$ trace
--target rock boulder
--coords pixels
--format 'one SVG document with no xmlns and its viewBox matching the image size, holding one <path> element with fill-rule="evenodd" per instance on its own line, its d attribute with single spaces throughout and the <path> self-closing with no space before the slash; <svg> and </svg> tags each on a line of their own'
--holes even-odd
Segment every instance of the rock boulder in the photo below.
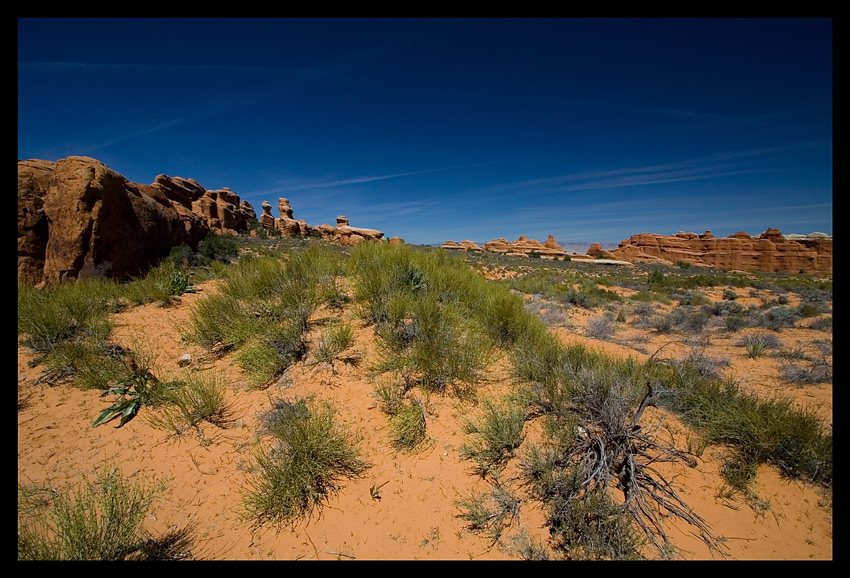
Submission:
<svg viewBox="0 0 850 578">
<path fill-rule="evenodd" d="M 142 274 L 182 242 L 194 247 L 211 231 L 232 232 L 244 228 L 254 209 L 227 189 L 207 191 L 193 180 L 159 175 L 150 186 L 133 183 L 101 162 L 89 157 L 73 156 L 55 162 L 28 160 L 18 162 L 18 281 L 28 283 L 52 283 L 93 275 L 107 275 L 125 278 Z"/>
</svg>

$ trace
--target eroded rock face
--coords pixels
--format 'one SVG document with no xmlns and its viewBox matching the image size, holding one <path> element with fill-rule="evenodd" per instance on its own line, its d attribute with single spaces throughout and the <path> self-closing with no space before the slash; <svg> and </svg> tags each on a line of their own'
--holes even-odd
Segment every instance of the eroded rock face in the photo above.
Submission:
<svg viewBox="0 0 850 578">
<path fill-rule="evenodd" d="M 18 161 L 18 281 L 26 283 L 51 283 L 93 275 L 128 277 L 139 275 L 168 254 L 173 247 L 183 243 L 195 247 L 210 231 L 229 232 L 244 229 L 253 209 L 228 190 L 207 191 L 193 180 L 159 175 L 151 185 L 142 185 L 131 182 L 99 161 L 88 157 L 74 156 L 54 162 L 33 160 Z"/>
<path fill-rule="evenodd" d="M 708 231 L 702 235 L 680 232 L 675 235 L 641 234 L 635 235 L 621 242 L 618 248 L 609 252 L 614 258 L 637 262 L 651 262 L 671 264 L 681 261 L 698 266 L 745 271 L 756 271 L 798 273 L 832 273 L 832 238 L 824 235 L 784 237 L 778 229 L 770 228 L 756 238 L 744 232 L 738 232 L 728 237 L 715 237 Z"/>
<path fill-rule="evenodd" d="M 48 240 L 48 222 L 43 210 L 44 196 L 56 165 L 54 162 L 38 160 L 18 161 L 18 282 L 41 282 L 43 275 L 46 249 Z"/>
</svg>

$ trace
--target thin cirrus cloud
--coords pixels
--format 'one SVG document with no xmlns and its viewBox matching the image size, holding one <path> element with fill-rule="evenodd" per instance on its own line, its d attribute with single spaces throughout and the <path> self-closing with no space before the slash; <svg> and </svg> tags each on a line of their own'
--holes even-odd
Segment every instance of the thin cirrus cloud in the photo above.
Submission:
<svg viewBox="0 0 850 578">
<path fill-rule="evenodd" d="M 793 150 L 815 146 L 817 143 L 800 143 L 781 147 L 771 147 L 739 151 L 730 151 L 711 156 L 671 163 L 640 166 L 574 173 L 499 185 L 495 188 L 527 189 L 534 188 L 542 192 L 565 192 L 636 186 L 715 178 L 751 173 L 775 172 L 785 170 L 781 167 L 748 167 L 744 161 L 785 153 Z"/>
</svg>

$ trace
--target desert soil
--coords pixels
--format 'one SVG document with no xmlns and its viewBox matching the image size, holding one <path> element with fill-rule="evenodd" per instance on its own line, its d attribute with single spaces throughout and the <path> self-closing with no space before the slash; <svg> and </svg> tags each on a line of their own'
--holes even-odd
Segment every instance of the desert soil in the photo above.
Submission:
<svg viewBox="0 0 850 578">
<path fill-rule="evenodd" d="M 226 382 L 235 420 L 226 430 L 204 423 L 198 431 L 178 438 L 145 422 L 143 412 L 120 429 L 110 423 L 93 429 L 92 422 L 110 402 L 98 392 L 42 382 L 43 366 L 28 367 L 33 353 L 18 346 L 18 391 L 25 404 L 18 412 L 18 483 L 45 483 L 56 489 L 74 486 L 106 463 L 118 467 L 127 478 L 162 484 L 162 490 L 144 525 L 153 535 L 192 525 L 195 558 L 218 560 L 515 560 L 517 554 L 468 531 L 456 502 L 475 490 L 489 489 L 458 452 L 465 440 L 460 426 L 476 409 L 451 397 L 430 396 L 428 403 L 429 448 L 416 453 L 399 453 L 390 445 L 386 419 L 373 395 L 374 383 L 366 376 L 369 362 L 374 353 L 374 333 L 349 310 L 341 315 L 356 327 L 356 343 L 345 355 L 360 358 L 360 363 L 315 364 L 310 354 L 287 371 L 284 378 L 264 389 L 251 388 L 231 356 L 215 358 L 181 339 L 194 304 L 216 288 L 211 281 L 194 294 L 183 295 L 177 305 L 164 308 L 156 304 L 134 307 L 114 315 L 113 341 L 128 347 L 144 347 L 156 354 L 156 375 L 162 379 L 189 371 L 211 372 Z M 360 479 L 347 480 L 318 513 L 293 527 L 255 527 L 242 517 L 242 500 L 251 472 L 258 435 L 258 417 L 275 400 L 311 396 L 332 403 L 339 421 L 361 437 L 361 457 L 371 465 Z M 785 480 L 769 465 L 759 468 L 756 492 L 763 505 L 754 507 L 740 496 L 726 493 L 719 467 L 724 448 L 707 447 L 695 467 L 673 471 L 674 485 L 686 501 L 725 542 L 729 560 L 829 560 L 833 559 L 832 499 L 802 482 Z M 800 387 L 781 381 L 776 357 L 749 358 L 736 343 L 747 331 L 734 334 L 715 333 L 703 348 L 706 355 L 730 360 L 724 370 L 761 395 L 787 394 L 832 422 L 832 383 Z M 580 342 L 613 355 L 642 358 L 664 346 L 665 356 L 683 355 L 692 348 L 678 335 L 661 335 L 620 324 L 614 340 L 593 340 L 582 335 L 588 321 L 601 313 L 571 308 L 567 326 L 554 329 L 564 342 Z M 670 526 L 670 536 L 687 560 L 719 559 L 686 529 Z M 543 542 L 547 536 L 541 509 L 526 499 L 512 533 L 523 529 Z M 832 334 L 794 327 L 778 334 L 787 348 L 813 349 L 812 341 Z M 500 363 L 480 387 L 480 395 L 498 395 L 511 385 L 506 368 Z M 657 411 L 654 417 L 667 424 L 680 445 L 686 443 L 688 432 L 673 416 Z M 314 348 L 322 320 L 340 314 L 320 310 L 310 337 Z M 189 369 L 178 367 L 178 360 L 187 352 L 194 358 Z M 723 288 L 713 288 L 708 296 L 718 301 Z"/>
</svg>

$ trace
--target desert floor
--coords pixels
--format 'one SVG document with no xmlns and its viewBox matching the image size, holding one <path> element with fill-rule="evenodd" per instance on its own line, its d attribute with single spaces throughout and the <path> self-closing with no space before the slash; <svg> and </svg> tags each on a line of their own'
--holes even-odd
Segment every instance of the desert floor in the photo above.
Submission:
<svg viewBox="0 0 850 578">
<path fill-rule="evenodd" d="M 18 346 L 18 391 L 23 403 L 18 412 L 18 483 L 41 482 L 58 489 L 77 484 L 105 464 L 115 465 L 129 478 L 162 484 L 162 492 L 147 516 L 145 527 L 155 534 L 192 525 L 194 532 L 193 556 L 200 560 L 517 560 L 516 553 L 468 531 L 456 501 L 486 486 L 458 451 L 465 441 L 461 426 L 477 409 L 452 397 L 431 396 L 428 401 L 428 432 L 433 441 L 427 449 L 413 454 L 396 452 L 388 441 L 386 416 L 380 411 L 367 370 L 374 348 L 374 333 L 348 308 L 340 315 L 356 328 L 356 343 L 347 355 L 359 357 L 360 363 L 315 364 L 310 353 L 265 390 L 248 387 L 244 374 L 229 356 L 216 358 L 180 339 L 194 304 L 216 289 L 215 281 L 200 285 L 198 293 L 182 295 L 177 306 L 144 305 L 114 314 L 113 341 L 129 347 L 145 346 L 155 353 L 159 378 L 187 371 L 214 372 L 227 383 L 235 420 L 226 430 L 204 423 L 199 431 L 178 438 L 145 422 L 144 411 L 120 429 L 111 423 L 95 428 L 91 423 L 110 402 L 99 393 L 38 381 L 45 369 L 28 365 L 34 354 Z M 293 527 L 253 527 L 240 513 L 258 439 L 258 417 L 274 400 L 310 396 L 331 402 L 342 422 L 361 437 L 361 457 L 371 465 L 361 478 L 347 481 L 312 518 Z M 674 485 L 688 503 L 725 542 L 729 560 L 832 560 L 833 556 L 832 498 L 803 483 L 785 480 L 767 465 L 758 471 L 759 508 L 725 491 L 719 465 L 723 448 L 709 447 L 700 455 L 697 468 L 675 471 Z M 767 396 L 780 393 L 816 410 L 832 424 L 832 383 L 798 386 L 781 381 L 779 359 L 769 356 L 751 360 L 737 343 L 750 329 L 732 334 L 717 329 L 700 345 L 705 354 L 730 361 L 724 371 L 739 379 L 743 387 Z M 565 326 L 552 328 L 565 342 L 579 341 L 614 355 L 643 359 L 663 346 L 663 355 L 684 355 L 695 346 L 679 334 L 662 335 L 621 322 L 613 339 L 602 341 L 583 336 L 585 326 L 601 312 L 572 307 Z M 525 531 L 544 542 L 548 535 L 540 509 L 532 501 L 523 501 L 519 518 L 509 532 Z M 670 527 L 670 535 L 687 560 L 719 559 L 684 528 Z M 815 354 L 813 339 L 832 338 L 831 333 L 791 327 L 778 334 L 787 348 L 798 347 Z M 511 384 L 504 363 L 497 363 L 479 391 L 488 395 L 503 391 Z M 664 422 L 683 445 L 689 434 L 672 416 L 656 411 L 653 418 Z M 310 337 L 314 348 L 322 320 L 341 314 L 319 310 Z M 710 299 L 720 300 L 723 287 L 704 290 Z M 178 359 L 189 353 L 193 360 L 189 368 L 178 367 Z"/>
</svg>

